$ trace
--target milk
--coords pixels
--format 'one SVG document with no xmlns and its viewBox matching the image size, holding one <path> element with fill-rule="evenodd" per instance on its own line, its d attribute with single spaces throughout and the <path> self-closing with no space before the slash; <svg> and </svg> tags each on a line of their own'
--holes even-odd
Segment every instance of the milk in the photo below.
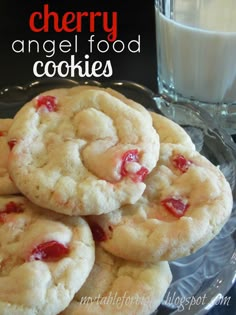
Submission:
<svg viewBox="0 0 236 315">
<path fill-rule="evenodd" d="M 169 95 L 202 101 L 212 103 L 227 103 L 236 101 L 236 0 L 178 0 L 173 2 L 173 6 L 170 10 L 169 1 L 167 3 L 165 16 L 156 8 L 157 41 L 158 53 L 158 80 L 160 92 Z"/>
</svg>

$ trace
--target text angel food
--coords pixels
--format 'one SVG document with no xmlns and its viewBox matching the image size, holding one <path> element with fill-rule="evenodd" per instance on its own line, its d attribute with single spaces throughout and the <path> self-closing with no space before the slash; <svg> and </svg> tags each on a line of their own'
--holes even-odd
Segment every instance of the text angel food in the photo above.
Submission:
<svg viewBox="0 0 236 315">
<path fill-rule="evenodd" d="M 111 77 L 113 74 L 112 60 L 108 59 L 103 61 L 92 58 L 89 54 L 95 54 L 97 59 L 98 54 L 104 54 L 112 52 L 119 54 L 125 51 L 133 54 L 141 52 L 141 39 L 140 34 L 134 39 L 125 42 L 117 38 L 118 30 L 118 13 L 114 11 L 112 12 L 75 12 L 69 11 L 62 14 L 50 9 L 48 4 L 44 4 L 42 11 L 34 11 L 29 17 L 29 27 L 32 32 L 37 33 L 54 33 L 76 34 L 72 37 L 58 41 L 50 38 L 44 41 L 33 39 L 26 40 L 22 39 L 17 39 L 13 41 L 11 46 L 14 53 L 20 54 L 24 53 L 38 55 L 43 52 L 48 60 L 36 60 L 32 66 L 33 74 L 37 77 L 53 77 L 57 75 L 61 77 L 97 77 Z M 86 40 L 79 40 L 78 33 L 88 32 L 92 35 Z M 83 54 L 82 59 L 78 60 L 80 51 L 80 47 L 85 47 L 86 42 L 88 46 L 87 49 L 89 53 Z M 64 54 L 67 59 L 56 61 L 52 59 L 57 52 Z M 95 33 L 101 33 L 105 33 L 105 39 L 96 39 Z"/>
</svg>

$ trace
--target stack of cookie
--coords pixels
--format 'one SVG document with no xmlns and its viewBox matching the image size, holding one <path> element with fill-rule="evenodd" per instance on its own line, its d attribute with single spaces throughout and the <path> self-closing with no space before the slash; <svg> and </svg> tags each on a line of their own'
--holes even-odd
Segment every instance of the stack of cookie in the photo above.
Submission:
<svg viewBox="0 0 236 315">
<path fill-rule="evenodd" d="M 171 282 L 172 277 L 168 261 L 191 254 L 211 240 L 221 229 L 230 216 L 232 205 L 232 193 L 229 185 L 220 170 L 198 152 L 187 133 L 177 124 L 162 116 L 149 112 L 142 106 L 113 90 L 89 86 L 80 86 L 72 88 L 47 91 L 39 95 L 22 107 L 13 119 L 0 119 L 0 315 L 52 315 L 121 314 L 148 315 L 155 311 L 161 302 Z"/>
</svg>

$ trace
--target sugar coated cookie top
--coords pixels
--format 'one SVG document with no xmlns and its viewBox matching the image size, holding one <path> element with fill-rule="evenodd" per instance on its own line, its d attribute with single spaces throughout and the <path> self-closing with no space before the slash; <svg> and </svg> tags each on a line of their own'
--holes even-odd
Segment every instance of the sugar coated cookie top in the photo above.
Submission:
<svg viewBox="0 0 236 315">
<path fill-rule="evenodd" d="M 45 211 L 34 205 L 23 197 L 0 197 L 0 204 L 0 314 L 13 315 L 55 315 L 64 309 L 70 302 L 75 294 L 84 282 L 92 268 L 94 261 L 94 245 L 89 227 L 85 221 L 79 217 L 75 218 L 52 213 L 49 211 L 45 215 Z"/>
<path fill-rule="evenodd" d="M 136 263 L 120 259 L 104 251 L 98 245 L 96 252 L 95 264 L 90 274 L 82 288 L 78 292 L 70 305 L 61 315 L 86 315 L 90 314 L 119 315 L 117 314 L 128 315 L 132 314 L 139 315 L 150 315 L 160 304 L 169 286 L 172 279 L 172 275 L 169 266 L 167 262 L 160 262 L 156 264 Z"/>
<path fill-rule="evenodd" d="M 128 205 L 105 215 L 88 217 L 95 240 L 108 251 L 117 256 L 135 261 L 144 261 L 155 262 L 161 260 L 173 260 L 191 254 L 211 240 L 217 235 L 230 216 L 233 202 L 231 188 L 220 170 L 198 152 L 194 150 L 190 150 L 184 146 L 171 144 L 161 144 L 160 157 L 157 165 L 149 175 L 146 180 L 147 187 L 141 199 L 134 205 Z"/>
<path fill-rule="evenodd" d="M 151 115 L 153 120 L 153 125 L 156 130 L 158 134 L 160 139 L 160 143 L 182 144 L 186 146 L 190 149 L 191 149 L 195 150 L 195 146 L 191 138 L 185 130 L 178 124 L 166 117 L 151 111 Z"/>
<path fill-rule="evenodd" d="M 9 172 L 20 191 L 36 204 L 69 215 L 80 214 L 84 215 L 105 213 L 116 209 L 125 204 L 133 204 L 140 198 L 145 188 L 144 180 L 146 176 L 155 166 L 159 156 L 159 137 L 152 125 L 152 120 L 148 111 L 140 105 L 123 97 L 118 93 L 100 88 L 79 86 L 74 88 L 48 91 L 36 97 L 28 103 L 16 114 L 7 139 L 13 143 L 9 161 Z"/>
</svg>

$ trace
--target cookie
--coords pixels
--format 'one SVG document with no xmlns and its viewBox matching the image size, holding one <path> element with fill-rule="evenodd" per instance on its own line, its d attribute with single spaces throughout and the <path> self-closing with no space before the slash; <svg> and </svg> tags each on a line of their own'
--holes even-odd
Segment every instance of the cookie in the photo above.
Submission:
<svg viewBox="0 0 236 315">
<path fill-rule="evenodd" d="M 98 246 L 96 249 L 96 255 L 95 264 L 90 274 L 85 283 L 76 295 L 74 299 L 69 306 L 61 315 L 90 315 L 94 314 L 113 315 L 129 315 L 133 314 L 138 315 L 149 315 L 156 310 L 162 301 L 165 293 L 170 285 L 172 279 L 172 275 L 169 266 L 167 262 L 160 262 L 156 264 L 135 263 L 124 260 L 107 253 Z"/>
<path fill-rule="evenodd" d="M 85 281 L 93 266 L 95 257 L 94 244 L 91 233 L 87 223 L 81 217 L 69 217 L 43 210 L 34 205 L 25 198 L 20 197 L 0 197 L 0 314 L 9 315 L 55 315 L 66 308 Z"/>
<path fill-rule="evenodd" d="M 8 143 L 7 138 L 8 131 L 12 123 L 12 119 L 0 119 L 0 153 L 1 151 L 0 158 L 0 195 L 16 194 L 20 192 L 19 191 L 13 182 L 9 175 L 7 167 L 8 157 L 10 150 Z"/>
<path fill-rule="evenodd" d="M 8 136 L 8 141 L 14 144 L 10 153 L 9 162 L 9 172 L 20 191 L 37 205 L 59 212 L 70 215 L 82 215 L 106 213 L 116 209 L 123 205 L 135 203 L 141 196 L 145 188 L 144 178 L 155 166 L 159 156 L 159 137 L 152 125 L 151 114 L 140 105 L 134 102 L 125 102 L 126 98 L 122 100 L 106 89 L 80 86 L 73 88 L 48 91 L 36 97 L 25 105 L 16 115 Z"/>
<path fill-rule="evenodd" d="M 195 150 L 195 146 L 191 138 L 185 130 L 178 124 L 164 116 L 161 115 L 151 111 L 151 115 L 153 120 L 153 125 L 159 135 L 160 140 L 160 144 L 161 143 L 181 144 L 186 146 L 190 149 Z"/>
<path fill-rule="evenodd" d="M 229 217 L 232 209 L 232 193 L 229 185 L 221 171 L 197 151 L 188 149 L 181 145 L 167 144 L 161 144 L 160 157 L 156 167 L 149 175 L 145 181 L 147 186 L 142 198 L 134 205 L 123 207 L 116 211 L 105 215 L 88 217 L 95 240 L 100 243 L 102 247 L 111 253 L 125 259 L 136 261 L 143 261 L 156 262 L 160 260 L 173 260 L 191 254 L 211 240 L 217 235 Z"/>
</svg>

